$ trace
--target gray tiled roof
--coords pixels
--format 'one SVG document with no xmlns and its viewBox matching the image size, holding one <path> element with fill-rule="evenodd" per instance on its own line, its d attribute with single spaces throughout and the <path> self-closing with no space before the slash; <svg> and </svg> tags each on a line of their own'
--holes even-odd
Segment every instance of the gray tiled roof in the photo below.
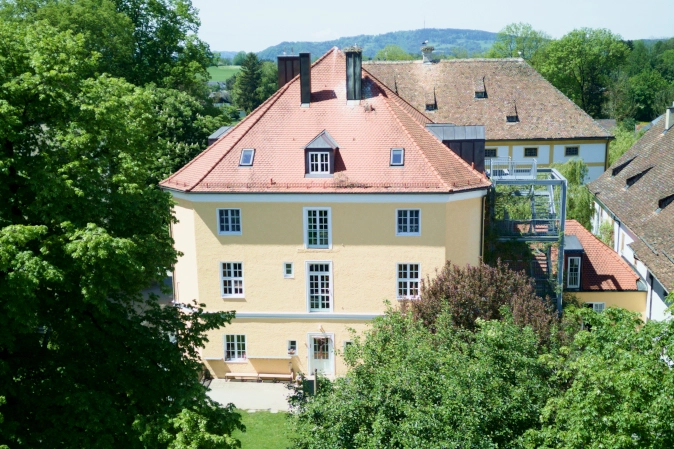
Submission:
<svg viewBox="0 0 674 449">
<path fill-rule="evenodd" d="M 420 61 L 388 62 L 364 62 L 363 67 L 416 108 L 424 112 L 428 98 L 437 98 L 437 110 L 427 115 L 437 123 L 452 123 L 458 125 L 485 125 L 487 140 L 561 139 L 584 138 L 611 138 L 611 134 L 599 125 L 588 115 L 546 80 L 526 62 L 520 59 L 466 59 L 462 60 L 445 60 L 431 64 L 424 64 Z M 506 123 L 506 115 L 514 115 L 516 109 L 519 121 L 515 123 Z M 475 98 L 475 91 L 485 89 L 486 98 Z"/>
<path fill-rule="evenodd" d="M 674 202 L 658 211 L 660 200 L 674 194 L 674 127 L 664 133 L 664 120 L 658 120 L 641 139 L 597 179 L 588 185 L 591 191 L 623 223 L 640 238 L 630 245 L 638 257 L 664 285 L 670 292 L 674 286 Z M 628 179 L 636 181 L 626 189 Z"/>
</svg>

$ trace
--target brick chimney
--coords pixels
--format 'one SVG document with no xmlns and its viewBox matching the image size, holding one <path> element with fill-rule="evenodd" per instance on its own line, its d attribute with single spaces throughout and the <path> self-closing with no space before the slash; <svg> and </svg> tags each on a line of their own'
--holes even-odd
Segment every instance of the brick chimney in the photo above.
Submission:
<svg viewBox="0 0 674 449">
<path fill-rule="evenodd" d="M 301 102 L 301 107 L 310 107 L 311 91 L 311 58 L 310 53 L 300 53 L 299 56 L 300 78 Z"/>
<path fill-rule="evenodd" d="M 356 46 L 344 48 L 344 50 L 346 57 L 346 79 L 347 101 L 360 101 L 362 97 L 361 86 L 362 88 L 362 49 Z"/>
<path fill-rule="evenodd" d="M 421 50 L 424 64 L 428 64 L 432 63 L 432 54 L 434 50 L 434 48 L 435 47 L 426 45 L 422 47 L 421 46 Z"/>
<path fill-rule="evenodd" d="M 278 87 L 279 89 L 299 74 L 300 70 L 300 57 L 297 55 L 280 55 L 277 57 L 278 77 Z"/>
</svg>

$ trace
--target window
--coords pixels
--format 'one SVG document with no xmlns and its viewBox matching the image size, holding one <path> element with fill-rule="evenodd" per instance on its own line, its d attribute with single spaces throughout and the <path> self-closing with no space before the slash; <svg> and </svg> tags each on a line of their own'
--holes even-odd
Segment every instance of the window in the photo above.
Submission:
<svg viewBox="0 0 674 449">
<path fill-rule="evenodd" d="M 432 112 L 437 110 L 437 104 L 435 103 L 427 103 L 425 106 L 425 110 L 428 112 Z"/>
<path fill-rule="evenodd" d="M 475 94 L 475 98 L 478 99 L 482 99 L 487 98 L 487 94 L 486 91 L 476 91 Z"/>
<path fill-rule="evenodd" d="M 577 156 L 579 155 L 579 147 L 575 146 L 571 147 L 565 147 L 565 155 L 566 157 Z"/>
<path fill-rule="evenodd" d="M 296 354 L 297 350 L 297 341 L 295 340 L 289 340 L 288 343 L 287 348 L 287 352 L 289 355 L 293 355 Z"/>
<path fill-rule="evenodd" d="M 330 154 L 327 152 L 309 152 L 309 174 L 330 174 Z"/>
<path fill-rule="evenodd" d="M 404 164 L 404 149 L 402 148 L 392 148 L 391 151 L 390 165 L 393 166 L 403 166 Z"/>
<path fill-rule="evenodd" d="M 653 168 L 649 166 L 649 168 L 633 176 L 626 179 L 626 184 L 625 188 L 627 189 L 633 185 L 646 174 Z"/>
<path fill-rule="evenodd" d="M 284 278 L 294 278 L 294 268 L 293 263 L 289 262 L 284 262 L 283 265 L 283 274 Z"/>
<path fill-rule="evenodd" d="M 225 335 L 225 361 L 246 361 L 246 340 L 245 335 Z"/>
<path fill-rule="evenodd" d="M 319 248 L 326 249 L 330 248 L 332 243 L 331 238 L 331 208 L 304 208 L 304 220 L 305 248 Z"/>
<path fill-rule="evenodd" d="M 658 209 L 655 211 L 659 212 L 670 204 L 674 202 L 674 194 L 673 194 L 659 200 L 658 203 Z"/>
<path fill-rule="evenodd" d="M 403 236 L 416 236 L 420 235 L 420 209 L 398 209 L 396 212 L 397 217 L 396 230 L 396 235 Z"/>
<path fill-rule="evenodd" d="M 217 209 L 218 217 L 218 233 L 221 235 L 241 235 L 241 213 L 240 209 Z"/>
<path fill-rule="evenodd" d="M 419 286 L 420 282 L 419 269 L 419 264 L 397 264 L 397 282 L 398 288 L 397 299 L 419 299 Z"/>
<path fill-rule="evenodd" d="M 254 157 L 255 151 L 254 149 L 243 149 L 241 155 L 240 162 L 240 166 L 252 166 Z"/>
<path fill-rule="evenodd" d="M 584 307 L 592 309 L 596 312 L 603 312 L 605 308 L 605 303 L 593 302 L 589 302 L 583 304 Z"/>
<path fill-rule="evenodd" d="M 343 345 L 344 349 L 344 351 L 346 351 L 348 347 L 352 346 L 353 344 L 353 342 L 351 341 L 344 341 Z"/>
<path fill-rule="evenodd" d="M 221 267 L 222 295 L 224 297 L 238 297 L 240 298 L 244 296 L 243 283 L 243 270 L 241 262 L 222 262 Z"/>
<path fill-rule="evenodd" d="M 308 289 L 309 311 L 332 311 L 332 294 L 331 271 L 331 262 L 319 262 L 317 263 L 307 263 L 307 269 L 308 275 L 307 279 L 308 285 Z"/>
<path fill-rule="evenodd" d="M 567 288 L 579 288 L 580 284 L 580 265 L 581 261 L 580 257 L 568 257 L 567 282 Z"/>
<path fill-rule="evenodd" d="M 514 123 L 519 121 L 518 116 L 516 115 L 507 115 L 506 117 L 506 121 L 509 123 Z"/>
<path fill-rule="evenodd" d="M 612 169 L 612 176 L 616 176 L 617 175 L 635 159 L 633 158 L 631 158 Z"/>
<path fill-rule="evenodd" d="M 537 157 L 538 155 L 538 149 L 537 147 L 535 148 L 524 148 L 524 156 L 527 157 Z"/>
<path fill-rule="evenodd" d="M 485 149 L 485 158 L 496 158 L 497 156 L 497 149 L 493 148 L 494 149 L 489 148 L 491 149 Z"/>
</svg>

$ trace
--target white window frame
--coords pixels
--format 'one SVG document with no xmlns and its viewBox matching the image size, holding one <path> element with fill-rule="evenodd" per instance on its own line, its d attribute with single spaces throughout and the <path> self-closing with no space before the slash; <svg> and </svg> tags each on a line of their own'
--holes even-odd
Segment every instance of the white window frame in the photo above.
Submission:
<svg viewBox="0 0 674 449">
<path fill-rule="evenodd" d="M 415 300 L 420 298 L 421 278 L 421 265 L 416 262 L 401 262 L 395 264 L 396 274 L 396 298 L 399 300 Z M 417 296 L 410 295 L 400 296 L 399 294 L 400 286 L 400 282 L 408 282 L 407 291 L 409 292 L 410 289 L 409 284 L 410 280 L 414 281 L 416 279 L 417 285 Z M 416 265 L 418 278 L 399 278 L 400 270 L 400 265 L 406 265 L 408 266 L 406 271 L 409 275 L 409 265 Z"/>
<path fill-rule="evenodd" d="M 314 313 L 332 313 L 334 309 L 334 285 L 333 266 L 332 261 L 318 260 L 313 260 L 311 261 L 306 261 L 305 264 L 306 292 L 306 300 L 307 312 Z M 322 308 L 312 309 L 311 304 L 310 280 L 311 276 L 310 269 L 310 265 L 314 265 L 316 264 L 327 264 L 329 267 L 328 273 L 330 283 L 329 288 L 330 301 L 329 308 Z"/>
<path fill-rule="evenodd" d="M 409 208 L 400 208 L 395 210 L 395 236 L 420 236 L 421 234 L 422 217 L 422 213 L 421 209 Z M 399 232 L 398 225 L 398 219 L 400 211 L 418 211 L 419 214 L 418 219 L 418 232 Z M 409 229 L 409 216 L 407 217 L 408 223 L 407 225 Z"/>
<path fill-rule="evenodd" d="M 332 230 L 331 207 L 303 207 L 303 229 L 304 247 L 307 249 L 332 249 Z M 309 238 L 308 234 L 309 230 L 308 228 L 309 224 L 309 211 L 327 211 L 328 231 L 328 245 L 309 245 Z"/>
<path fill-rule="evenodd" d="M 390 158 L 390 166 L 404 166 L 405 154 L 404 148 L 393 148 L 391 149 Z M 394 157 L 394 153 L 396 152 L 400 152 L 401 154 L 401 163 L 394 163 L 393 159 Z"/>
<path fill-rule="evenodd" d="M 592 310 L 598 313 L 600 313 L 604 311 L 606 306 L 606 302 L 585 302 L 584 304 L 586 307 L 590 305 L 591 305 Z"/>
<path fill-rule="evenodd" d="M 240 158 L 240 162 L 239 165 L 245 167 L 252 166 L 254 162 L 255 153 L 255 149 L 250 148 L 246 148 L 242 150 Z M 248 153 L 246 152 L 251 152 L 251 156 L 250 163 L 246 164 L 243 163 L 244 158 L 244 154 Z"/>
<path fill-rule="evenodd" d="M 327 151 L 309 151 L 308 154 L 309 163 L 308 172 L 310 174 L 327 175 L 331 174 L 330 159 L 330 153 Z M 317 161 L 318 167 L 317 171 L 312 170 L 312 156 L 317 155 L 318 159 L 318 163 Z M 321 166 L 325 163 L 328 168 L 324 171 Z M 323 157 L 327 158 L 327 161 L 322 161 Z"/>
<path fill-rule="evenodd" d="M 567 261 L 567 288 L 580 288 L 581 280 L 581 257 L 569 257 Z M 571 284 L 571 260 L 577 260 L 578 267 L 577 278 L 577 284 Z"/>
<path fill-rule="evenodd" d="M 248 361 L 247 354 L 247 339 L 245 334 L 226 334 L 223 336 L 224 352 L 224 361 L 227 363 L 245 363 Z M 234 352 L 237 357 L 229 359 L 227 357 L 228 350 L 227 349 L 228 342 L 227 339 L 229 337 L 234 337 L 234 341 L 232 343 L 235 345 Z M 240 351 L 238 347 L 239 342 L 237 337 L 243 337 L 243 351 Z M 238 356 L 242 354 L 242 357 Z"/>
<path fill-rule="evenodd" d="M 283 262 L 283 277 L 286 279 L 291 279 L 295 277 L 294 274 L 294 263 L 292 262 Z M 286 269 L 288 265 L 290 266 L 290 271 L 292 271 L 288 274 Z"/>
<path fill-rule="evenodd" d="M 218 235 L 242 235 L 242 214 L 240 208 L 216 208 L 216 222 L 218 233 Z M 227 211 L 225 210 L 232 211 L 238 211 L 239 217 L 238 215 L 239 221 L 239 231 L 222 231 L 220 224 L 220 211 Z"/>
<path fill-rule="evenodd" d="M 353 341 L 351 340 L 345 340 L 344 342 L 343 340 L 342 350 L 345 351 L 346 351 L 346 347 L 350 345 L 353 345 Z"/>
<path fill-rule="evenodd" d="M 242 261 L 222 261 L 219 263 L 220 277 L 220 289 L 222 298 L 245 298 L 244 265 Z M 230 280 L 234 281 L 239 280 L 241 281 L 241 293 L 225 294 L 224 289 L 224 280 Z M 225 277 L 223 272 L 224 270 L 224 264 L 241 264 L 241 277 L 237 277 L 233 276 L 229 277 Z M 234 292 L 234 284 L 232 284 L 232 288 Z M 234 267 L 231 268 L 234 270 Z"/>
<path fill-rule="evenodd" d="M 297 340 L 287 340 L 287 351 L 288 355 L 297 355 L 298 349 Z M 293 350 L 291 347 L 291 342 L 295 342 L 294 343 L 295 348 Z M 293 352 L 290 351 L 292 350 Z"/>
</svg>

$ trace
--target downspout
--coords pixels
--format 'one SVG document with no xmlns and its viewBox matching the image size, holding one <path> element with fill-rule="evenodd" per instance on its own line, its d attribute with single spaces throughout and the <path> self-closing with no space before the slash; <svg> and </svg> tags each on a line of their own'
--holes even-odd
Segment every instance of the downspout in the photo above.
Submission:
<svg viewBox="0 0 674 449">
<path fill-rule="evenodd" d="M 482 198 L 482 217 L 481 221 L 480 242 L 480 249 L 479 258 L 481 263 L 485 262 L 484 261 L 483 259 L 484 249 L 484 237 L 485 227 L 484 223 L 486 218 L 485 212 L 486 204 L 486 196 L 485 196 L 483 197 Z M 486 194 L 489 194 L 489 190 L 488 193 Z"/>
<path fill-rule="evenodd" d="M 652 274 L 649 269 L 648 275 L 650 280 L 649 289 L 649 309 L 648 313 L 647 320 L 651 320 L 652 318 L 652 311 L 653 291 L 653 281 L 654 279 Z"/>
</svg>

